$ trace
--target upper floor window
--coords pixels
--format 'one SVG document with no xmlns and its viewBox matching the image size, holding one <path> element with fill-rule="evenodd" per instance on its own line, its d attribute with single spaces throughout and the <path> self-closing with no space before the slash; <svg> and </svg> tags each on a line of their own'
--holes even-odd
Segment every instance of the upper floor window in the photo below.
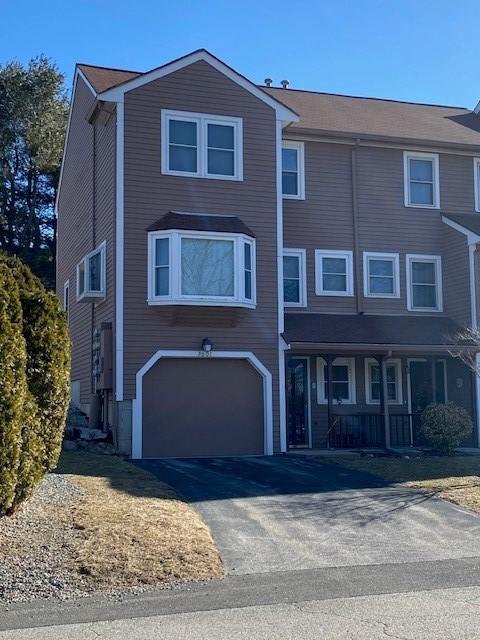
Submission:
<svg viewBox="0 0 480 640">
<path fill-rule="evenodd" d="M 475 200 L 475 210 L 480 213 L 480 158 L 474 158 L 474 178 Z"/>
<path fill-rule="evenodd" d="M 400 294 L 399 269 L 399 255 L 394 253 L 364 252 L 363 257 L 364 283 L 364 294 L 366 297 L 393 298 L 398 298 Z"/>
<path fill-rule="evenodd" d="M 283 141 L 282 150 L 282 192 L 284 198 L 299 199 L 305 199 L 304 159 L 304 142 Z"/>
<path fill-rule="evenodd" d="M 284 249 L 283 262 L 283 278 L 284 300 L 285 306 L 292 307 L 301 307 L 306 306 L 307 295 L 306 290 L 306 249 Z"/>
<path fill-rule="evenodd" d="M 148 257 L 149 264 L 148 275 L 148 304 L 188 304 L 224 306 L 255 306 L 255 240 L 241 234 L 231 234 L 212 232 L 181 231 L 149 232 Z"/>
<path fill-rule="evenodd" d="M 407 309 L 413 311 L 443 311 L 442 289 L 441 256 L 415 255 L 406 255 L 406 261 L 407 283 Z"/>
<path fill-rule="evenodd" d="M 332 364 L 332 378 L 331 382 L 332 394 L 332 402 L 335 404 L 356 404 L 355 362 L 355 358 L 335 358 Z M 320 404 L 327 404 L 328 400 L 328 369 L 327 364 L 323 358 L 317 358 L 317 402 Z"/>
<path fill-rule="evenodd" d="M 316 294 L 327 296 L 353 296 L 353 256 L 352 251 L 320 250 L 315 250 L 316 270 Z"/>
<path fill-rule="evenodd" d="M 405 206 L 411 207 L 430 208 L 440 208 L 439 172 L 439 158 L 438 154 L 414 152 L 404 151 L 404 190 Z"/>
<path fill-rule="evenodd" d="M 243 180 L 243 148 L 242 119 L 238 118 L 201 114 L 190 112 L 178 112 L 162 110 L 162 173 L 172 175 L 224 179 L 229 180 Z"/>
<path fill-rule="evenodd" d="M 77 264 L 76 271 L 76 278 L 77 300 L 88 302 L 96 301 L 100 298 L 104 298 L 106 294 L 106 244 L 104 241 L 100 246 L 88 254 Z"/>
</svg>

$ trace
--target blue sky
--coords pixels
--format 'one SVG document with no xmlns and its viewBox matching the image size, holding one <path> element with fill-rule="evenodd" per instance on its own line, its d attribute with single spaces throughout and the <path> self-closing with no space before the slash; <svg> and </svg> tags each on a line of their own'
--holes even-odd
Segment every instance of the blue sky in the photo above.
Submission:
<svg viewBox="0 0 480 640">
<path fill-rule="evenodd" d="M 325 0 L 307 1 L 263 0 L 236 2 L 225 0 L 118 0 L 114 3 L 110 0 L 22 0 L 3 3 L 2 12 L 2 35 L 0 39 L 0 63 L 15 58 L 23 62 L 42 52 L 57 62 L 70 81 L 75 61 L 138 70 L 147 70 L 201 47 L 206 48 L 255 82 L 261 82 L 269 75 L 277 85 L 282 78 L 289 78 L 292 87 L 332 92 L 474 107 L 480 97 L 480 57 L 478 49 L 478 35 L 480 31 L 480 3 L 476 0 Z"/>
</svg>

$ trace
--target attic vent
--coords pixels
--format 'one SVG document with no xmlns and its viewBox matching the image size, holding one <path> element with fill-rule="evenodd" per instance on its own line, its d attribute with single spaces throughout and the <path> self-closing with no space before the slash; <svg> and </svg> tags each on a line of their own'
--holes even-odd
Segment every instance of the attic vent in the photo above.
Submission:
<svg viewBox="0 0 480 640">
<path fill-rule="evenodd" d="M 271 78 L 265 78 L 264 82 L 266 87 L 271 87 L 272 83 L 273 82 Z"/>
<path fill-rule="evenodd" d="M 288 80 L 282 80 L 281 83 L 283 89 L 287 89 L 288 88 L 290 83 L 289 82 Z"/>
</svg>

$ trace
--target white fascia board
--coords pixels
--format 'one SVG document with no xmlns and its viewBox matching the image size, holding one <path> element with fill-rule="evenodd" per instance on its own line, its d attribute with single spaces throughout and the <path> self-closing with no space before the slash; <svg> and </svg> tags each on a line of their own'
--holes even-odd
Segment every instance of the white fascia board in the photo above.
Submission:
<svg viewBox="0 0 480 640">
<path fill-rule="evenodd" d="M 480 240 L 480 236 L 476 234 L 470 230 L 455 222 L 451 220 L 446 216 L 442 216 L 442 222 L 446 224 L 457 231 L 461 233 L 467 237 L 467 241 L 469 245 L 473 244 L 477 244 Z"/>
<path fill-rule="evenodd" d="M 184 68 L 199 61 L 204 61 L 276 111 L 276 117 L 284 122 L 297 122 L 299 118 L 298 114 L 286 107 L 259 88 L 249 80 L 235 71 L 205 50 L 200 50 L 187 55 L 179 59 L 153 70 L 102 93 L 98 94 L 98 99 L 106 101 L 116 102 L 121 99 L 125 93 Z"/>
</svg>

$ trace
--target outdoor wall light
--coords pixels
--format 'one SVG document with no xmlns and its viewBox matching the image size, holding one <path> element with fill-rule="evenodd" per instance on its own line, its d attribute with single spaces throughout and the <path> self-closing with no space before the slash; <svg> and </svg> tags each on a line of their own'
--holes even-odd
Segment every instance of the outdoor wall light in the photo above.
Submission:
<svg viewBox="0 0 480 640">
<path fill-rule="evenodd" d="M 202 350 L 207 353 L 209 353 L 211 352 L 213 348 L 213 344 L 209 338 L 207 337 L 208 338 L 204 338 L 202 342 Z"/>
</svg>

